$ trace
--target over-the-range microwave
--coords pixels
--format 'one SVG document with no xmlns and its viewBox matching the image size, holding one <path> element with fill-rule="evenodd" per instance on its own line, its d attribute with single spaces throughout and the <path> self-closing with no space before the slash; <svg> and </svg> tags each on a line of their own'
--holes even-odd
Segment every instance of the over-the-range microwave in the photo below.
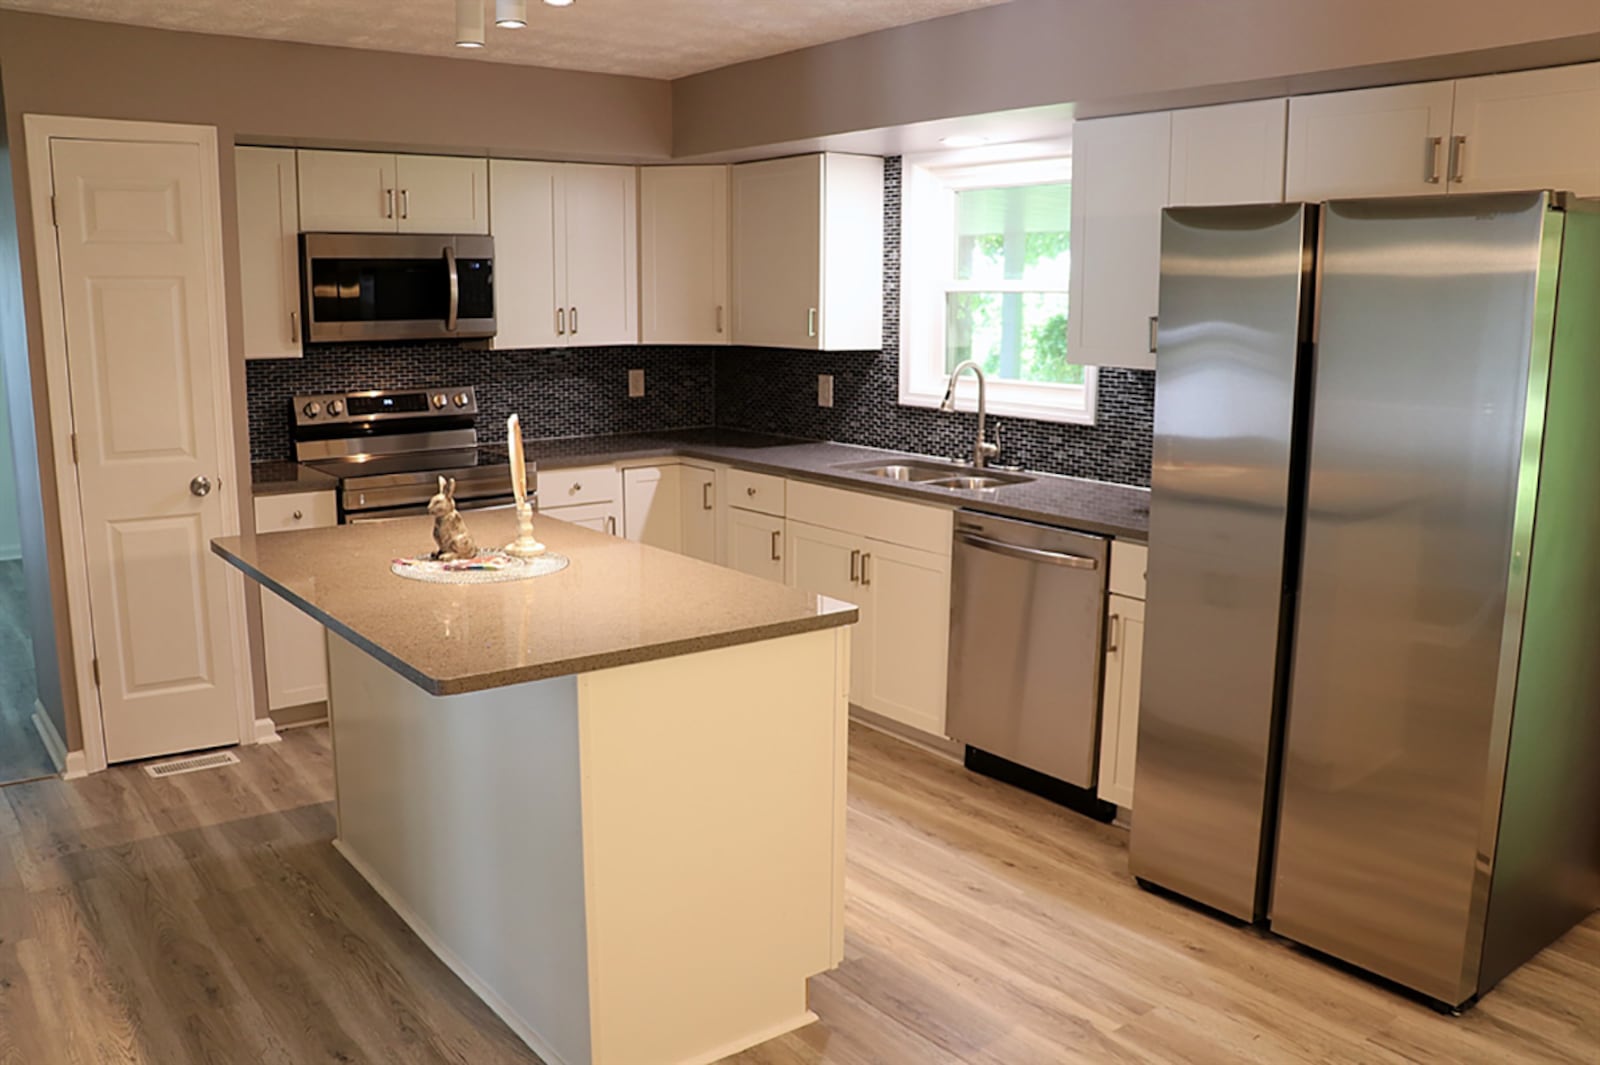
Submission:
<svg viewBox="0 0 1600 1065">
<path fill-rule="evenodd" d="M 301 234 L 302 306 L 308 342 L 322 342 L 493 337 L 496 328 L 493 276 L 493 237 L 480 235 L 305 233 Z"/>
</svg>

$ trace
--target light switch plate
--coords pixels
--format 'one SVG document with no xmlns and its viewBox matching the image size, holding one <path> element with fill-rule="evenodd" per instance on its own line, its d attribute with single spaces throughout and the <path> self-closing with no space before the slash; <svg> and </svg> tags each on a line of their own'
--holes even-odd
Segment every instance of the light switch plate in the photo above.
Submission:
<svg viewBox="0 0 1600 1065">
<path fill-rule="evenodd" d="M 630 369 L 628 375 L 628 394 L 630 398 L 639 398 L 645 396 L 645 374 L 643 369 Z"/>
<path fill-rule="evenodd" d="M 817 400 L 819 407 L 830 408 L 834 406 L 834 379 L 832 374 L 818 374 Z"/>
</svg>

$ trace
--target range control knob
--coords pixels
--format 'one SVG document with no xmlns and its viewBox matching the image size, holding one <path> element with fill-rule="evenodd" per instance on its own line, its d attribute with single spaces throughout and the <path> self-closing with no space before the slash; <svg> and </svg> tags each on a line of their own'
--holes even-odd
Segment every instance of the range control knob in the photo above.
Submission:
<svg viewBox="0 0 1600 1065">
<path fill-rule="evenodd" d="M 441 409 L 445 407 L 448 401 L 446 395 L 442 393 L 435 393 L 431 398 L 432 406 L 436 409 Z"/>
<path fill-rule="evenodd" d="M 306 418 L 315 418 L 322 412 L 322 405 L 316 401 L 309 401 L 302 408 L 303 413 Z"/>
<path fill-rule="evenodd" d="M 334 399 L 329 402 L 327 406 L 327 411 L 330 416 L 339 417 L 344 411 L 344 404 L 342 400 Z"/>
<path fill-rule="evenodd" d="M 467 406 L 470 401 L 469 395 L 465 392 L 460 392 L 455 395 L 453 400 L 456 407 L 461 408 Z"/>
</svg>

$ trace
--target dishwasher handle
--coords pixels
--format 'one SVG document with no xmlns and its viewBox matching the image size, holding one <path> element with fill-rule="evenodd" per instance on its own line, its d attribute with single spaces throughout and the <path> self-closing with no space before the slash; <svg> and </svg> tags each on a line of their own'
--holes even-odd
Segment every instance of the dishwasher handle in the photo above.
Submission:
<svg viewBox="0 0 1600 1065">
<path fill-rule="evenodd" d="M 1099 561 L 1093 557 L 1021 546 L 961 531 L 956 537 L 959 542 L 978 549 L 1021 560 L 1078 569 L 1093 570 L 1099 568 Z"/>
</svg>

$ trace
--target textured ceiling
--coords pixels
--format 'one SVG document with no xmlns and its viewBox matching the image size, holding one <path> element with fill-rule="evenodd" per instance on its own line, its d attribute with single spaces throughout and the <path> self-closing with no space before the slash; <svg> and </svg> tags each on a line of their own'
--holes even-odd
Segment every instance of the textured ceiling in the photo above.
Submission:
<svg viewBox="0 0 1600 1065">
<path fill-rule="evenodd" d="M 1006 0 L 580 0 L 560 10 L 529 0 L 529 27 L 514 31 L 489 28 L 487 48 L 473 51 L 454 47 L 454 0 L 0 0 L 1 8 L 200 32 L 664 78 L 674 78 L 760 57 L 998 3 Z"/>
</svg>

